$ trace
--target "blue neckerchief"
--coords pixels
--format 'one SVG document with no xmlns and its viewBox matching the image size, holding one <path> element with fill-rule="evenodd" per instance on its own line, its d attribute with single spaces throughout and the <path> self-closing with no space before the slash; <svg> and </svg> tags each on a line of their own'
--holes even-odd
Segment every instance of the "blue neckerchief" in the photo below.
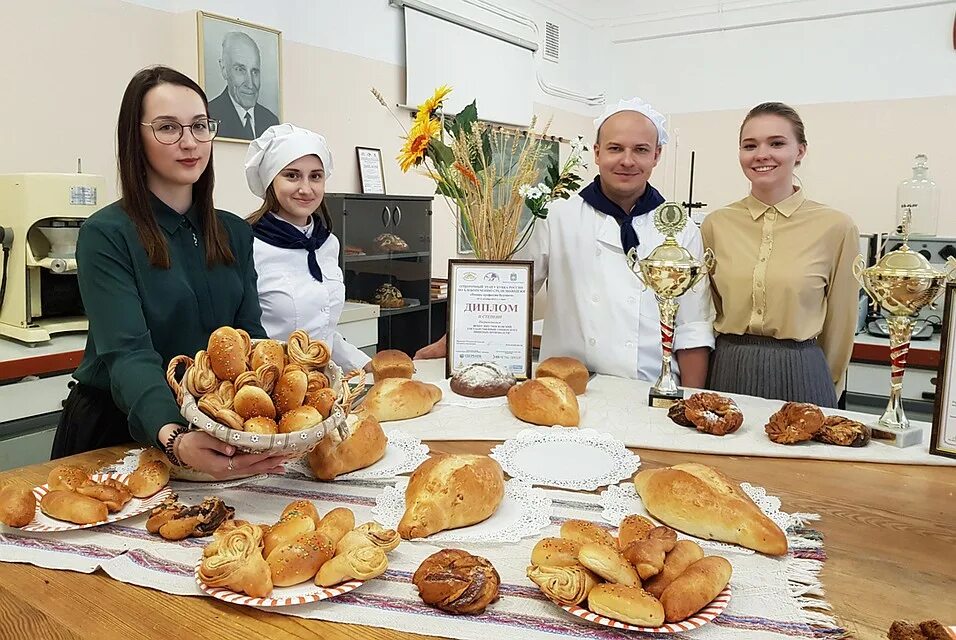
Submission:
<svg viewBox="0 0 956 640">
<path fill-rule="evenodd" d="M 596 176 L 593 182 L 581 190 L 580 194 L 583 200 L 593 208 L 614 218 L 620 226 L 622 249 L 626 255 L 631 248 L 639 246 L 639 239 L 632 223 L 633 219 L 638 216 L 653 211 L 665 201 L 664 197 L 651 185 L 647 184 L 644 192 L 634 205 L 629 213 L 624 211 L 620 206 L 609 199 L 603 192 L 600 185 L 600 176 Z"/>
<path fill-rule="evenodd" d="M 304 249 L 307 253 L 307 263 L 310 274 L 319 282 L 323 282 L 323 276 L 315 256 L 315 251 L 323 245 L 330 235 L 330 231 L 318 218 L 313 217 L 314 222 L 311 238 L 293 225 L 279 218 L 271 213 L 267 213 L 252 227 L 255 237 L 273 246 L 286 249 Z"/>
</svg>

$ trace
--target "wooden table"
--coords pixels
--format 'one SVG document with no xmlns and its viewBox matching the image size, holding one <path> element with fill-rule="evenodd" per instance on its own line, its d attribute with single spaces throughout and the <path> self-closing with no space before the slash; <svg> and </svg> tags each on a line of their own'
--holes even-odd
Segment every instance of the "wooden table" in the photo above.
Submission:
<svg viewBox="0 0 956 640">
<path fill-rule="evenodd" d="M 717 456 L 638 450 L 645 469 L 694 460 L 717 467 L 735 479 L 761 485 L 780 497 L 787 512 L 819 512 L 823 519 L 813 525 L 824 533 L 828 559 L 822 578 L 836 617 L 854 638 L 882 639 L 892 620 L 940 618 L 944 624 L 956 624 L 956 472 L 951 468 Z M 90 575 L 37 568 L 31 565 L 0 563 L 0 639 L 118 638 L 221 638 L 231 640 L 254 637 L 392 640 L 424 639 L 429 636 L 297 618 L 229 604 L 209 598 L 176 596 L 115 581 L 100 571 Z M 0 473 L 0 485 L 33 486 L 44 483 L 52 462 Z M 76 456 L 68 461 L 93 470 L 118 460 L 129 447 L 114 447 Z M 433 451 L 487 453 L 495 443 L 485 442 L 430 442 Z"/>
</svg>

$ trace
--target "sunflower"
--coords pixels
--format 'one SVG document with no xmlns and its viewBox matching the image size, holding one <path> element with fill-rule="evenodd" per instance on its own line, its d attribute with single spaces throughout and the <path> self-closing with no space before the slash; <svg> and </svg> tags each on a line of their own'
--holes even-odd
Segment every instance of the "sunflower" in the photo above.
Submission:
<svg viewBox="0 0 956 640">
<path fill-rule="evenodd" d="M 439 121 L 431 119 L 424 120 L 417 118 L 397 158 L 403 172 L 407 172 L 411 167 L 420 164 L 423 160 L 430 141 L 440 133 L 441 125 Z"/>
<path fill-rule="evenodd" d="M 424 112 L 429 119 L 433 114 L 442 104 L 444 99 L 452 90 L 448 85 L 443 85 L 436 89 L 435 93 L 418 107 L 419 116 Z"/>
</svg>

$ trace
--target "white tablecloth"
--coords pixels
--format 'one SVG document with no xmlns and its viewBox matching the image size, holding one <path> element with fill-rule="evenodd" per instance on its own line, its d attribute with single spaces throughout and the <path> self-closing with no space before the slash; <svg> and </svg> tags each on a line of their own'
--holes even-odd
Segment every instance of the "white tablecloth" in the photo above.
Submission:
<svg viewBox="0 0 956 640">
<path fill-rule="evenodd" d="M 700 453 L 905 464 L 956 465 L 956 460 L 928 454 L 929 425 L 923 423 L 925 437 L 922 445 L 902 449 L 878 440 L 872 440 L 868 446 L 859 448 L 843 447 L 815 442 L 787 445 L 774 444 L 765 434 L 764 427 L 770 416 L 780 408 L 783 402 L 746 396 L 733 396 L 744 416 L 743 426 L 735 433 L 718 437 L 676 425 L 668 418 L 666 409 L 649 408 L 647 398 L 650 383 L 601 375 L 597 375 L 590 382 L 582 398 L 583 412 L 580 426 L 607 432 L 631 447 Z M 426 440 L 442 441 L 471 440 L 503 441 L 515 436 L 529 425 L 514 417 L 506 405 L 480 408 L 466 407 L 440 402 L 429 414 L 415 419 L 382 424 L 385 429 L 399 428 Z M 443 380 L 444 360 L 416 361 L 416 379 L 432 382 Z M 875 422 L 874 415 L 825 409 L 826 414 L 843 415 L 866 424 Z"/>
</svg>

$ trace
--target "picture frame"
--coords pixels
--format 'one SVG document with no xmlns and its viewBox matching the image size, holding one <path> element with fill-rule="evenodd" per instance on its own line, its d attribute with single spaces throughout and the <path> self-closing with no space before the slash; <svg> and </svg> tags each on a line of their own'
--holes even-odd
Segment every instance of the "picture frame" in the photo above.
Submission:
<svg viewBox="0 0 956 640">
<path fill-rule="evenodd" d="M 932 428 L 930 437 L 929 450 L 930 454 L 948 457 L 956 459 L 956 376 L 954 372 L 956 368 L 956 316 L 956 283 L 948 283 L 944 292 L 944 309 L 941 333 L 940 355 L 936 381 L 936 388 Z"/>
<path fill-rule="evenodd" d="M 530 379 L 532 371 L 532 342 L 534 261 L 495 261 L 455 259 L 448 261 L 446 378 L 462 367 L 479 362 L 494 362 L 519 379 Z"/>
<path fill-rule="evenodd" d="M 381 149 L 375 148 L 356 146 L 356 156 L 358 164 L 360 181 L 363 194 L 380 194 L 384 195 L 386 193 L 383 164 Z"/>
<path fill-rule="evenodd" d="M 197 15 L 199 75 L 199 83 L 207 95 L 209 116 L 220 123 L 216 141 L 248 143 L 270 127 L 282 122 L 281 80 L 282 76 L 281 31 L 265 26 L 198 10 Z"/>
</svg>

